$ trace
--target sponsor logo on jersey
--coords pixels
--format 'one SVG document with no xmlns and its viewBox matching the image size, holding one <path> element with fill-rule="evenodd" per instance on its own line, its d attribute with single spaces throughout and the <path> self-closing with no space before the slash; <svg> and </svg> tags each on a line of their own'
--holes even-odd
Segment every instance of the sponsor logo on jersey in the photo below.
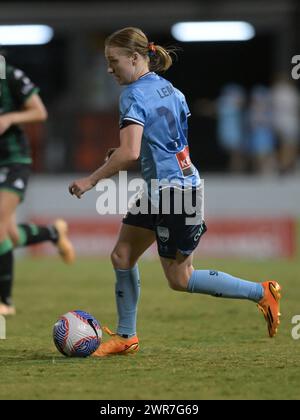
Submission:
<svg viewBox="0 0 300 420">
<path fill-rule="evenodd" d="M 180 168 L 184 176 L 188 176 L 193 174 L 193 167 L 189 154 L 189 147 L 187 146 L 185 146 L 185 148 L 176 154 L 176 157 Z"/>
</svg>

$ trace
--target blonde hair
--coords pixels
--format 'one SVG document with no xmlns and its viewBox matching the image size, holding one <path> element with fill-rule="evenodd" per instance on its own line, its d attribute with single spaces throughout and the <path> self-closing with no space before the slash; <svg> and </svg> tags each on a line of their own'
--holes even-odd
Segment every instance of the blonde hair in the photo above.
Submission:
<svg viewBox="0 0 300 420">
<path fill-rule="evenodd" d="M 126 27 L 113 33 L 105 39 L 105 47 L 118 47 L 128 51 L 128 55 L 130 55 L 137 51 L 140 55 L 149 60 L 149 67 L 150 71 L 160 72 L 164 72 L 172 65 L 173 61 L 170 54 L 175 53 L 175 48 L 168 48 L 168 49 L 149 41 L 147 37 L 141 29 L 133 27 Z"/>
</svg>

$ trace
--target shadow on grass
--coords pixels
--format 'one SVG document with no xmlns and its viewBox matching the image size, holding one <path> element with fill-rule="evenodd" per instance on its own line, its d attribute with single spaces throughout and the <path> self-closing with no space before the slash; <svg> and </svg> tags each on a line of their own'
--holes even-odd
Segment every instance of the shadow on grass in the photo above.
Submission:
<svg viewBox="0 0 300 420">
<path fill-rule="evenodd" d="M 88 357 L 83 358 L 73 357 L 66 357 L 58 355 L 54 353 L 53 354 L 49 353 L 45 354 L 45 352 L 41 351 L 33 351 L 25 350 L 13 355 L 9 352 L 4 354 L 0 354 L 0 366 L 5 364 L 6 365 L 13 365 L 17 363 L 32 363 L 36 364 L 40 363 L 53 364 L 66 364 L 83 363 L 92 358 Z"/>
</svg>

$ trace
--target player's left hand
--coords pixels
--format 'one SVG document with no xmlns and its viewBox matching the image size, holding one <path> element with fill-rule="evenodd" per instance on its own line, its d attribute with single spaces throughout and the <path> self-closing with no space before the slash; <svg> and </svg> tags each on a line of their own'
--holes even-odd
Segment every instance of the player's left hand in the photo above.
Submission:
<svg viewBox="0 0 300 420">
<path fill-rule="evenodd" d="M 0 116 L 0 135 L 1 135 L 7 131 L 10 127 L 11 126 L 11 122 L 10 118 L 6 115 L 5 114 Z"/>
<path fill-rule="evenodd" d="M 73 182 L 69 185 L 69 191 L 71 195 L 75 195 L 76 197 L 80 199 L 83 194 L 87 191 L 93 188 L 93 186 L 94 186 L 89 177 L 85 177 L 85 178 L 80 179 Z"/>
</svg>

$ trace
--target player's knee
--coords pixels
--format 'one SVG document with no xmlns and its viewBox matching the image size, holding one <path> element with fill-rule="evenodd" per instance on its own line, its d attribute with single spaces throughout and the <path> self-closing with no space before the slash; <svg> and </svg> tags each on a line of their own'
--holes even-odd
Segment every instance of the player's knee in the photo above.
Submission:
<svg viewBox="0 0 300 420">
<path fill-rule="evenodd" d="M 118 268 L 118 267 L 121 262 L 122 258 L 120 254 L 118 252 L 114 250 L 111 254 L 110 256 L 112 264 L 113 264 L 114 268 Z"/>
<path fill-rule="evenodd" d="M 117 249 L 115 249 L 111 254 L 111 260 L 113 265 L 115 269 L 128 269 L 132 268 L 135 264 L 130 254 L 131 253 L 126 250 L 122 249 L 123 250 Z"/>
<path fill-rule="evenodd" d="M 6 239 L 9 234 L 8 231 L 8 227 L 7 223 L 1 222 L 0 220 L 0 242 L 1 242 Z"/>
<path fill-rule="evenodd" d="M 19 235 L 17 231 L 15 231 L 9 230 L 8 235 L 12 242 L 14 246 L 17 246 L 19 243 Z"/>
<path fill-rule="evenodd" d="M 0 230 L 1 232 L 5 230 L 7 231 L 8 227 L 9 227 L 8 218 L 6 214 L 0 209 Z"/>
</svg>

